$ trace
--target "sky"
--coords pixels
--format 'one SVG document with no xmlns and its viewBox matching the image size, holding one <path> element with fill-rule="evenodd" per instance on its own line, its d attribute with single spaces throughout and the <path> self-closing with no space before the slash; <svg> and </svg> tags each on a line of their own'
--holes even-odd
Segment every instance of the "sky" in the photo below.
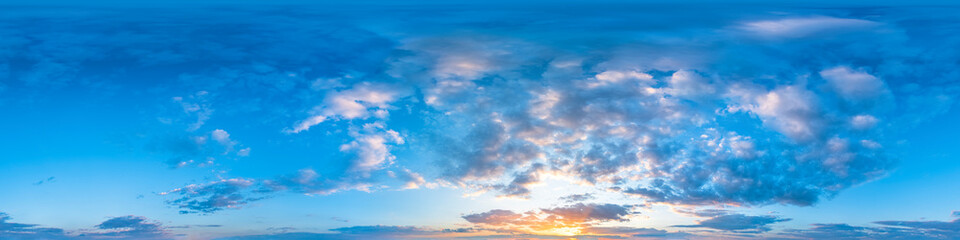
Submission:
<svg viewBox="0 0 960 240">
<path fill-rule="evenodd" d="M 24 240 L 165 239 L 214 240 L 305 239 L 960 239 L 960 150 L 956 136 L 960 135 L 960 6 L 944 1 L 913 2 L 817 1 L 750 2 L 692 1 L 661 3 L 645 1 L 420 2 L 250 1 L 89 2 L 0 0 L 0 239 Z"/>
</svg>

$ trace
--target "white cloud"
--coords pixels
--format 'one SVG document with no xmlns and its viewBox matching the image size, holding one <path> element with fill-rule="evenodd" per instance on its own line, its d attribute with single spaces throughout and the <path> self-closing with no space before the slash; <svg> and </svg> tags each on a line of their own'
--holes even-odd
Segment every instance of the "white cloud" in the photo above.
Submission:
<svg viewBox="0 0 960 240">
<path fill-rule="evenodd" d="M 870 21 L 858 19 L 839 18 L 822 16 L 798 18 L 790 18 L 775 20 L 768 20 L 748 22 L 743 24 L 741 28 L 748 32 L 764 37 L 787 38 L 793 38 L 804 37 L 822 33 L 847 30 L 866 28 L 878 25 L 878 23 Z"/>
<path fill-rule="evenodd" d="M 349 135 L 355 139 L 349 143 L 340 146 L 340 151 L 356 154 L 351 165 L 352 170 L 364 173 L 380 169 L 392 162 L 395 158 L 390 152 L 388 148 L 388 144 L 403 144 L 404 140 L 396 131 L 385 129 L 381 122 L 364 124 L 362 128 L 351 127 Z"/>
<path fill-rule="evenodd" d="M 634 81 L 638 83 L 643 83 L 648 85 L 653 83 L 653 78 L 650 74 L 634 71 L 618 71 L 608 70 L 610 71 L 605 71 L 598 74 L 594 77 L 595 81 L 588 84 L 590 88 L 605 86 L 612 84 L 616 84 L 621 83 L 625 81 Z"/>
<path fill-rule="evenodd" d="M 879 120 L 875 117 L 871 115 L 857 115 L 851 118 L 851 126 L 855 129 L 860 130 L 864 130 L 873 128 L 877 124 Z"/>
<path fill-rule="evenodd" d="M 779 132 L 795 140 L 802 141 L 813 140 L 819 136 L 823 125 L 818 104 L 814 93 L 797 86 L 785 86 L 756 97 L 756 106 L 751 110 L 755 113 L 763 120 L 764 124 L 768 125 Z"/>
<path fill-rule="evenodd" d="M 709 81 L 694 71 L 681 70 L 673 73 L 669 80 L 670 89 L 666 91 L 672 95 L 680 97 L 694 98 L 711 96 L 715 93 L 715 89 L 713 85 L 711 85 Z"/>
<path fill-rule="evenodd" d="M 848 100 L 855 101 L 874 99 L 883 95 L 888 91 L 883 81 L 872 75 L 863 71 L 856 71 L 844 66 L 840 66 L 824 70 L 819 73 L 841 97 Z"/>
<path fill-rule="evenodd" d="M 334 119 L 365 119 L 373 116 L 379 118 L 385 118 L 388 112 L 389 104 L 398 99 L 407 95 L 406 92 L 393 86 L 374 84 L 359 84 L 350 89 L 339 91 L 330 92 L 325 98 L 322 105 L 315 107 L 310 117 L 297 123 L 293 128 L 284 130 L 289 133 L 298 133 L 307 130 L 311 127 L 333 118 Z"/>
</svg>

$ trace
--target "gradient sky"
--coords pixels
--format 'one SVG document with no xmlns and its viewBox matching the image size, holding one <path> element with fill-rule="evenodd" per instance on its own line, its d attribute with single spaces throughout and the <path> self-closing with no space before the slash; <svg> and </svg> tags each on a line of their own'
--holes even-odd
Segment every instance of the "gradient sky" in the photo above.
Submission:
<svg viewBox="0 0 960 240">
<path fill-rule="evenodd" d="M 66 1 L 0 1 L 0 239 L 747 239 L 960 239 L 960 108 L 960 6 L 942 2 L 908 4 L 829 1 L 741 2 L 690 1 L 671 4 L 619 1 L 452 2 L 406 3 L 370 1 L 348 4 L 325 1 L 246 2 L 230 5 L 218 1 L 146 3 L 107 1 L 79 4 Z"/>
</svg>

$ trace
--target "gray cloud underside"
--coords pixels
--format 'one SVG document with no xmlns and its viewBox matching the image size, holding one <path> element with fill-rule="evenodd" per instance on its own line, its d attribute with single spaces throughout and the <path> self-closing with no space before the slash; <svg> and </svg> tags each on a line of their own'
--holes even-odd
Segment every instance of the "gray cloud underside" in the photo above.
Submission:
<svg viewBox="0 0 960 240">
<path fill-rule="evenodd" d="M 118 239 L 131 240 L 135 239 L 154 240 L 169 240 L 173 239 L 173 235 L 168 232 L 161 224 L 150 221 L 144 217 L 136 216 L 124 216 L 111 218 L 95 226 L 90 230 L 85 230 L 74 232 L 69 232 L 59 228 L 41 227 L 37 224 L 31 224 L 15 223 L 9 222 L 10 218 L 6 213 L 0 212 L 0 239 L 21 240 L 86 240 L 109 239 Z"/>
</svg>

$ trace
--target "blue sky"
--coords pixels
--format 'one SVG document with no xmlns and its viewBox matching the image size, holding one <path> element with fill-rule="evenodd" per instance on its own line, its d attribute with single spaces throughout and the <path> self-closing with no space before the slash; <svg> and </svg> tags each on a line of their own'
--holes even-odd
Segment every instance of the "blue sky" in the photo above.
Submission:
<svg viewBox="0 0 960 240">
<path fill-rule="evenodd" d="M 846 2 L 723 3 L 704 1 L 669 4 L 642 2 L 417 3 L 255 2 L 229 5 L 219 2 L 120 3 L 107 1 L 85 3 L 8 1 L 0 13 L 0 181 L 0 239 L 761 239 L 960 239 L 960 165 L 957 147 L 960 87 L 960 19 L 953 4 L 935 1 L 913 4 Z"/>
</svg>

